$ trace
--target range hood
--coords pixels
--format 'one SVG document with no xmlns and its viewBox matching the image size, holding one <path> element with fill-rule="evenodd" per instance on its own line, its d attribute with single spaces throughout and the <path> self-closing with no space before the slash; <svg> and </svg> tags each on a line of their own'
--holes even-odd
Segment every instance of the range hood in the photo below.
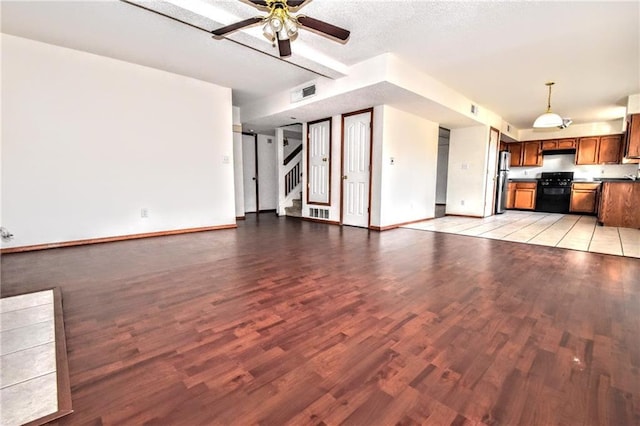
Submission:
<svg viewBox="0 0 640 426">
<path fill-rule="evenodd" d="M 542 155 L 555 155 L 566 154 L 570 154 L 574 155 L 576 153 L 576 149 L 574 148 L 571 148 L 567 149 L 562 149 L 546 150 L 542 150 Z"/>
</svg>

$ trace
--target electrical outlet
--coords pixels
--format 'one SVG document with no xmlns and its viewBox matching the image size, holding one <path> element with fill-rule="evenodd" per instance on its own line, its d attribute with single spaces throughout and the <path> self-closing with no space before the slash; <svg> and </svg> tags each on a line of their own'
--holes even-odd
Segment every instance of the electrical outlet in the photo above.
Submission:
<svg viewBox="0 0 640 426">
<path fill-rule="evenodd" d="M 465 205 L 465 201 L 463 200 L 461 200 L 460 203 L 463 207 Z"/>
<path fill-rule="evenodd" d="M 223 164 L 229 164 L 230 162 L 230 157 L 228 155 L 224 155 L 226 156 L 223 156 Z"/>
<path fill-rule="evenodd" d="M 141 211 L 141 218 L 148 218 L 148 209 L 146 208 L 142 208 Z"/>
</svg>

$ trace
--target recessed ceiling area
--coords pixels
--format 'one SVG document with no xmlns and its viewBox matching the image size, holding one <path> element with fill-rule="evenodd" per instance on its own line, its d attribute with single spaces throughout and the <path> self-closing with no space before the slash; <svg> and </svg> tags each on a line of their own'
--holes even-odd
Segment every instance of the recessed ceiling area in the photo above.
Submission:
<svg viewBox="0 0 640 426">
<path fill-rule="evenodd" d="M 347 43 L 340 44 L 309 31 L 302 31 L 292 45 L 293 54 L 290 60 L 282 60 L 256 27 L 231 35 L 229 40 L 215 40 L 206 32 L 123 2 L 109 1 L 2 2 L 2 32 L 119 59 L 184 75 L 232 88 L 234 105 L 241 107 L 262 98 L 282 92 L 314 79 L 340 78 L 351 66 L 373 57 L 389 52 L 498 115 L 518 128 L 530 128 L 533 121 L 546 107 L 546 81 L 556 81 L 553 93 L 553 110 L 577 124 L 612 120 L 623 116 L 627 97 L 640 91 L 640 3 L 625 1 L 492 2 L 311 0 L 299 12 L 350 30 L 352 35 Z M 152 2 L 155 8 L 208 30 L 265 13 L 240 0 L 191 0 L 187 2 Z M 317 104 L 318 111 L 331 115 L 347 112 L 348 104 L 335 103 L 335 111 Z M 362 93 L 362 102 L 380 100 L 379 93 Z M 390 93 L 386 103 L 407 95 Z M 303 107 L 299 115 L 305 116 L 307 107 Z"/>
</svg>

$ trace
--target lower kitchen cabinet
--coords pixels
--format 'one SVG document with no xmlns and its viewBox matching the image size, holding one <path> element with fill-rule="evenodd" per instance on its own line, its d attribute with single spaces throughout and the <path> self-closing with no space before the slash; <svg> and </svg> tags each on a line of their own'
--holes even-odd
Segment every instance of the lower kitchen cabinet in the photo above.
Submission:
<svg viewBox="0 0 640 426">
<path fill-rule="evenodd" d="M 533 210 L 535 206 L 537 182 L 515 182 L 515 190 L 513 198 L 513 208 L 517 209 L 528 210 Z"/>
<path fill-rule="evenodd" d="M 516 184 L 515 182 L 509 182 L 508 185 L 506 204 L 506 209 L 513 209 L 514 207 L 514 200 L 515 196 Z"/>
<path fill-rule="evenodd" d="M 604 182 L 602 186 L 598 210 L 598 222 L 606 226 L 612 226 L 632 228 L 640 228 L 640 197 L 640 182 Z"/>
<path fill-rule="evenodd" d="M 597 208 L 598 192 L 601 183 L 573 183 L 571 193 L 570 212 L 592 214 L 596 213 Z"/>
</svg>

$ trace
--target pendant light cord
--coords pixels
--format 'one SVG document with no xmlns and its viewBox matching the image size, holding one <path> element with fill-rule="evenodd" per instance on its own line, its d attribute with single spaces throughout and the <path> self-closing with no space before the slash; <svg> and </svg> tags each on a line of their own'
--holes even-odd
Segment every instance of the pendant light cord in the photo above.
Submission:
<svg viewBox="0 0 640 426">
<path fill-rule="evenodd" d="M 551 91 L 552 85 L 556 84 L 553 82 L 549 82 L 545 84 L 547 85 L 549 89 L 548 94 L 548 102 L 547 113 L 551 112 L 550 102 L 551 96 Z"/>
</svg>

